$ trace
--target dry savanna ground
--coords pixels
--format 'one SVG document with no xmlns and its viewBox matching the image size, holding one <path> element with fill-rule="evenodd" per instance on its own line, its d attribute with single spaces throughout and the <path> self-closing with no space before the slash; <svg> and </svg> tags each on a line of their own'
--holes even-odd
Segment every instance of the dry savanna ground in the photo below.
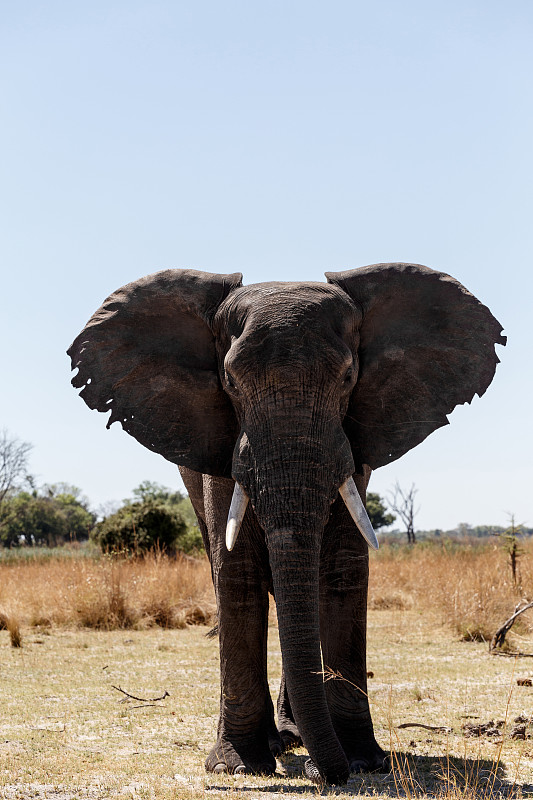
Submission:
<svg viewBox="0 0 533 800">
<path fill-rule="evenodd" d="M 162 798 L 213 798 L 332 797 L 485 798 L 533 795 L 533 728 L 528 724 L 533 712 L 533 659 L 511 652 L 533 653 L 532 612 L 524 614 L 508 636 L 508 655 L 489 655 L 487 641 L 523 598 L 533 599 L 533 550 L 524 547 L 517 584 L 513 583 L 504 551 L 496 540 L 489 548 L 442 547 L 384 548 L 372 557 L 369 623 L 369 692 L 378 741 L 392 753 L 394 767 L 389 775 L 353 776 L 346 787 L 316 787 L 302 777 L 303 749 L 283 757 L 273 777 L 205 775 L 202 763 L 215 738 L 218 706 L 218 642 L 205 636 L 212 618 L 213 602 L 207 563 L 187 560 L 173 562 L 157 555 L 135 561 L 77 558 L 0 562 L 0 798 Z M 273 696 L 277 691 L 281 667 L 274 613 L 269 644 L 269 674 Z"/>
</svg>

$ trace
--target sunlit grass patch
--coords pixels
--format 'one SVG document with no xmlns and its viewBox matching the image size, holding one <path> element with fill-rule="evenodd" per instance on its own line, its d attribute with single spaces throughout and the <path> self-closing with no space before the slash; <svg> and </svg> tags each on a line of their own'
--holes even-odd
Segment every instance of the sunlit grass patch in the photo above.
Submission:
<svg viewBox="0 0 533 800">
<path fill-rule="evenodd" d="M 0 608 L 9 608 L 21 624 L 35 627 L 74 626 L 106 630 L 155 626 L 179 628 L 192 624 L 210 624 L 214 619 L 214 601 L 209 565 L 205 559 L 178 558 L 170 559 L 160 554 L 150 554 L 141 558 L 125 558 L 104 557 L 98 560 L 86 559 L 24 560 L 0 565 Z"/>
<path fill-rule="evenodd" d="M 393 770 L 388 774 L 352 775 L 346 787 L 315 787 L 302 775 L 306 752 L 301 748 L 279 760 L 276 774 L 272 777 L 207 775 L 202 764 L 216 737 L 219 696 L 218 641 L 205 638 L 205 627 L 176 630 L 157 627 L 108 631 L 53 627 L 45 631 L 23 628 L 24 647 L 17 651 L 10 646 L 7 630 L 0 634 L 0 797 L 11 798 L 156 798 L 162 800 L 211 797 L 270 798 L 276 796 L 299 798 L 362 796 L 479 800 L 533 793 L 533 739 L 515 740 L 510 737 L 515 717 L 531 708 L 532 688 L 516 685 L 517 669 L 513 659 L 490 657 L 484 644 L 460 642 L 447 627 L 416 609 L 371 611 L 369 631 L 369 664 L 375 676 L 369 680 L 369 694 L 378 742 L 393 754 Z M 275 628 L 268 639 L 269 680 L 274 697 L 279 684 L 281 661 Z M 467 721 L 484 723 L 491 719 L 504 720 L 499 736 L 465 737 L 463 726 Z M 163 696 L 161 701 L 143 702 L 122 695 L 113 685 L 144 701 Z"/>
</svg>

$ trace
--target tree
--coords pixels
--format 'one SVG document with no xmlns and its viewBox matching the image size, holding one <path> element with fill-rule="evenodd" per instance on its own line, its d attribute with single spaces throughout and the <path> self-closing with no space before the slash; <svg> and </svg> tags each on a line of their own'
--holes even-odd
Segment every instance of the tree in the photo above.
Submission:
<svg viewBox="0 0 533 800">
<path fill-rule="evenodd" d="M 80 541 L 88 539 L 90 531 L 94 525 L 96 518 L 94 513 L 90 511 L 88 499 L 83 495 L 78 487 L 65 483 L 45 485 L 41 491 L 46 494 L 48 498 L 53 499 L 64 517 L 68 528 L 68 538 Z"/>
<path fill-rule="evenodd" d="M 147 481 L 143 481 L 139 486 L 134 489 L 132 493 L 134 498 L 133 502 L 140 503 L 152 502 L 156 504 L 175 505 L 179 504 L 185 497 L 180 491 L 172 491 L 171 489 L 156 482 Z M 125 503 L 131 502 L 126 499 Z"/>
<path fill-rule="evenodd" d="M 60 545 L 73 539 L 87 539 L 94 522 L 94 516 L 79 498 L 80 492 L 76 487 L 70 487 L 74 492 L 59 492 L 55 494 L 49 486 L 39 491 L 20 491 L 4 500 L 0 512 L 0 542 L 3 546 L 16 547 L 21 545 L 50 547 Z"/>
<path fill-rule="evenodd" d="M 188 529 L 187 535 L 180 538 L 180 548 L 185 552 L 199 551 L 203 550 L 203 543 L 195 512 L 189 497 L 177 490 L 173 490 L 156 482 L 144 481 L 132 491 L 136 502 L 146 503 L 146 502 L 164 506 L 177 512 L 186 524 Z M 125 501 L 126 505 L 132 501 Z"/>
<path fill-rule="evenodd" d="M 421 508 L 419 507 L 415 509 L 415 497 L 418 491 L 413 483 L 409 491 L 403 490 L 398 481 L 394 485 L 390 503 L 391 507 L 398 515 L 405 526 L 409 544 L 414 544 L 416 540 L 414 525 L 415 516 Z"/>
<path fill-rule="evenodd" d="M 457 529 L 457 534 L 461 539 L 468 540 L 472 534 L 472 526 L 468 523 L 463 522 L 458 524 Z"/>
<path fill-rule="evenodd" d="M 0 433 L 0 507 L 9 494 L 17 489 L 22 487 L 29 479 L 28 470 L 28 459 L 32 446 L 30 443 L 22 442 L 16 438 L 11 437 L 4 428 Z"/>
<path fill-rule="evenodd" d="M 378 493 L 368 492 L 366 498 L 366 509 L 374 530 L 391 525 L 396 519 L 395 515 L 387 512 L 386 506 L 383 500 Z"/>
<path fill-rule="evenodd" d="M 195 549 L 195 544 L 201 547 L 201 536 L 196 543 L 191 540 L 186 522 L 177 510 L 165 505 L 151 502 L 131 503 L 125 505 L 116 512 L 96 525 L 92 537 L 104 551 L 136 553 L 142 553 L 157 547 L 171 554 L 181 550 L 187 552 Z"/>
<path fill-rule="evenodd" d="M 518 563 L 524 552 L 519 545 L 518 537 L 523 535 L 523 529 L 521 524 L 516 524 L 514 514 L 510 514 L 510 524 L 508 528 L 500 534 L 503 548 L 509 557 L 509 565 L 511 569 L 513 583 L 516 588 L 520 585 L 520 581 L 518 569 Z"/>
<path fill-rule="evenodd" d="M 105 550 L 133 552 L 142 552 L 158 547 L 171 554 L 179 551 L 187 553 L 203 551 L 203 542 L 192 505 L 188 496 L 157 483 L 149 481 L 144 481 L 132 491 L 133 499 L 126 499 L 121 507 L 109 515 L 96 526 L 92 538 Z"/>
</svg>

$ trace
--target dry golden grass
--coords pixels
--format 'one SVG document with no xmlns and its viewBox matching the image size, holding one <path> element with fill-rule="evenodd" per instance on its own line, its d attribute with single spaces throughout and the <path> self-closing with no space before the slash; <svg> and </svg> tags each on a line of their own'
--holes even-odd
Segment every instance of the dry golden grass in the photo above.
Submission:
<svg viewBox="0 0 533 800">
<path fill-rule="evenodd" d="M 60 559 L 41 561 L 22 561 L 0 565 L 0 611 L 7 621 L 15 619 L 22 625 L 48 627 L 57 625 L 83 627 L 105 630 L 149 627 L 153 625 L 169 628 L 182 628 L 189 624 L 210 624 L 214 617 L 214 601 L 208 561 L 187 558 L 171 560 L 159 554 L 150 554 L 144 558 L 124 559 L 105 557 L 99 560 L 85 559 Z"/>
<path fill-rule="evenodd" d="M 135 559 L 103 557 L 99 559 L 80 558 L 33 560 L 23 559 L 0 563 L 0 626 L 11 630 L 12 640 L 20 626 L 73 626 L 106 630 L 150 627 L 179 628 L 192 624 L 212 624 L 215 607 L 209 567 L 207 560 L 186 558 L 173 560 L 157 553 Z M 523 555 L 519 563 L 519 581 L 514 585 L 506 554 L 499 541 L 495 541 L 487 546 L 448 545 L 385 546 L 372 555 L 369 606 L 371 610 L 408 610 L 416 608 L 436 614 L 464 640 L 488 641 L 522 598 L 533 599 L 533 545 L 522 545 Z M 518 620 L 509 637 L 517 645 L 519 635 L 532 631 L 533 612 L 528 612 Z"/>
<path fill-rule="evenodd" d="M 523 555 L 519 563 L 519 576 L 515 586 L 506 554 L 498 540 L 489 545 L 479 546 L 437 545 L 394 548 L 385 546 L 372 557 L 369 605 L 371 609 L 402 609 L 417 608 L 438 613 L 443 621 L 449 624 L 460 637 L 466 640 L 490 641 L 495 632 L 512 613 L 517 603 L 523 598 L 533 599 L 533 545 L 523 545 Z M 523 615 L 516 624 L 509 638 L 517 640 L 517 634 L 533 631 L 533 613 Z"/>
<path fill-rule="evenodd" d="M 10 642 L 12 647 L 22 647 L 22 639 L 19 622 L 13 615 L 8 615 L 0 611 L 0 630 L 8 630 L 10 637 Z"/>
</svg>

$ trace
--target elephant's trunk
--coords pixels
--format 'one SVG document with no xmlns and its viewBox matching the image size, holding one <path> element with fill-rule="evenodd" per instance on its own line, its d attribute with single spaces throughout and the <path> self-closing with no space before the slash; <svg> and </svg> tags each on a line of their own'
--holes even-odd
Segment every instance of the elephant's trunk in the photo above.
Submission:
<svg viewBox="0 0 533 800">
<path fill-rule="evenodd" d="M 287 531 L 277 531 L 267 535 L 273 579 L 274 592 L 278 613 L 279 634 L 285 673 L 292 711 L 301 736 L 312 760 L 323 778 L 330 783 L 345 783 L 349 775 L 348 762 L 333 728 L 326 700 L 322 670 L 319 631 L 319 549 L 310 545 L 310 537 L 304 534 Z"/>
<path fill-rule="evenodd" d="M 243 420 L 243 429 L 234 454 L 232 475 L 251 504 L 265 534 L 272 574 L 284 668 L 291 708 L 302 739 L 319 774 L 330 783 L 344 783 L 349 775 L 348 762 L 333 727 L 327 703 L 322 672 L 319 611 L 319 563 L 323 531 L 339 488 L 355 470 L 350 446 L 334 411 L 327 405 L 325 414 L 317 397 L 311 395 L 295 400 L 279 392 L 275 397 L 275 414 L 265 401 L 254 405 L 249 420 Z"/>
</svg>

